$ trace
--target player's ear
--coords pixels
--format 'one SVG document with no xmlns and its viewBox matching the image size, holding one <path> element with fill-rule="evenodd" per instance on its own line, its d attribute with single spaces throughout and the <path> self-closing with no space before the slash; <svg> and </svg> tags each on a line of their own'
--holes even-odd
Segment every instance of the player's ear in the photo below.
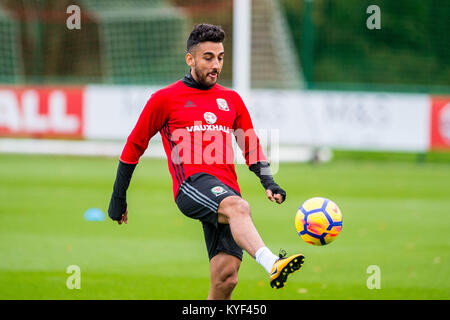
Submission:
<svg viewBox="0 0 450 320">
<path fill-rule="evenodd" d="M 186 63 L 190 68 L 191 66 L 191 68 L 195 66 L 195 61 L 193 55 L 189 52 L 187 52 L 185 57 L 186 61 Z"/>
</svg>

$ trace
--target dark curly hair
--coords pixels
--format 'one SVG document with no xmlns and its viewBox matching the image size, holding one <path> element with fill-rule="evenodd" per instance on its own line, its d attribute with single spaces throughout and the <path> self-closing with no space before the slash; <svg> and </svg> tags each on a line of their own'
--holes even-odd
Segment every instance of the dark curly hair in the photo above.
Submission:
<svg viewBox="0 0 450 320">
<path fill-rule="evenodd" d="M 218 43 L 222 43 L 225 37 L 225 33 L 223 29 L 219 26 L 208 24 L 199 24 L 195 25 L 187 41 L 187 52 L 191 52 L 192 48 L 199 43 L 209 41 Z"/>
</svg>

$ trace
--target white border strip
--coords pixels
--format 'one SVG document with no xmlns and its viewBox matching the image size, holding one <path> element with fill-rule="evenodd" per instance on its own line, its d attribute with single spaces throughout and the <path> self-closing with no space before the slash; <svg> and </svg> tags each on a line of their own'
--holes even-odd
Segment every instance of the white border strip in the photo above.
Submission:
<svg viewBox="0 0 450 320">
<path fill-rule="evenodd" d="M 0 153 L 29 154 L 54 155 L 92 156 L 102 156 L 115 157 L 119 158 L 125 145 L 125 141 L 111 141 L 69 140 L 33 139 L 24 139 L 0 138 Z M 304 146 L 280 146 L 279 153 L 281 162 L 303 162 L 310 161 L 315 156 L 312 148 Z M 159 158 L 166 159 L 164 148 L 161 142 L 151 141 L 148 148 L 142 157 L 155 158 Z M 326 155 L 322 160 L 326 161 L 331 159 L 331 155 Z"/>
</svg>

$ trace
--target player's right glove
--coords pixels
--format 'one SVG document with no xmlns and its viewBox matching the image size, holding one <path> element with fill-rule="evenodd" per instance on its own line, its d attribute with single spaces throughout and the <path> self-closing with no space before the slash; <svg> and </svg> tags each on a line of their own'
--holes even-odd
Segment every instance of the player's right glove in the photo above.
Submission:
<svg viewBox="0 0 450 320">
<path fill-rule="evenodd" d="M 128 188 L 133 173 L 136 166 L 136 164 L 127 164 L 119 161 L 116 178 L 114 184 L 113 191 L 109 205 L 108 212 L 109 217 L 113 220 L 120 221 L 127 208 L 126 196 L 126 192 Z"/>
</svg>

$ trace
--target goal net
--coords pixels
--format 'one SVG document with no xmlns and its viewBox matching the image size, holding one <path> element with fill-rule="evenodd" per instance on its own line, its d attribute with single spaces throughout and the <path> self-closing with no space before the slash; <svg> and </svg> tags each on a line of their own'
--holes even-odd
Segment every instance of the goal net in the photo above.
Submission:
<svg viewBox="0 0 450 320">
<path fill-rule="evenodd" d="M 20 81 L 21 67 L 20 36 L 19 32 L 20 30 L 17 21 L 11 17 L 8 13 L 0 8 L 0 78 L 0 82 L 7 83 L 15 83 Z"/>
</svg>

